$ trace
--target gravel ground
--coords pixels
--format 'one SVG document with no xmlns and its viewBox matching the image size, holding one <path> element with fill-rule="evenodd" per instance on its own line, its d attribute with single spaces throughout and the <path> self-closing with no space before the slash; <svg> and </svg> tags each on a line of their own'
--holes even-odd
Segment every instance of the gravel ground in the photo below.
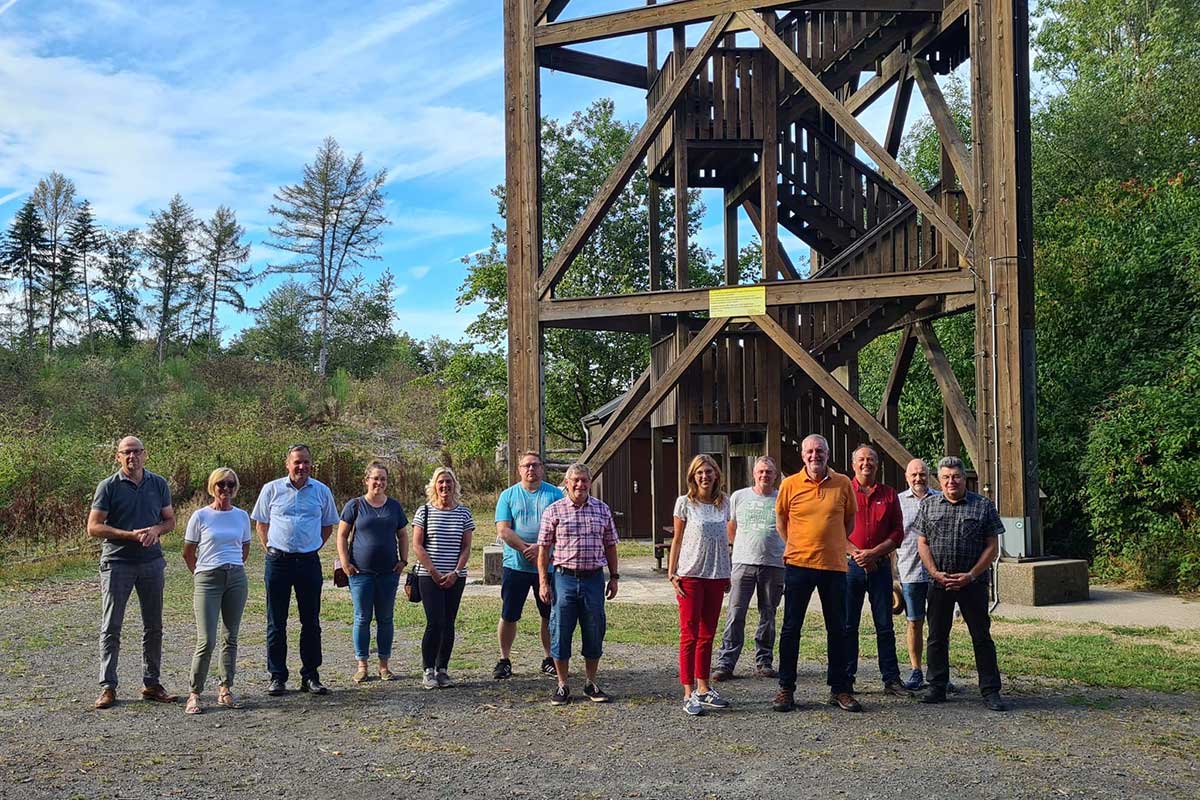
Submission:
<svg viewBox="0 0 1200 800">
<path fill-rule="evenodd" d="M 238 692 L 248 703 L 240 712 L 210 707 L 202 716 L 186 717 L 180 704 L 164 706 L 137 701 L 139 618 L 131 601 L 124 639 L 121 702 L 106 712 L 93 711 L 98 583 L 87 580 L 0 592 L 0 612 L 6 620 L 0 646 L 0 798 L 313 797 L 396 795 L 427 797 L 559 798 L 964 797 L 1163 797 L 1200 798 L 1200 697 L 1083 688 L 1045 681 L 1008 681 L 1009 714 L 985 712 L 969 675 L 962 676 L 966 690 L 943 706 L 924 706 L 868 690 L 861 696 L 867 712 L 855 716 L 824 706 L 823 666 L 802 663 L 797 712 L 777 715 L 768 708 L 773 682 L 746 678 L 726 684 L 734 709 L 702 718 L 686 718 L 678 705 L 674 648 L 612 644 L 602 664 L 602 683 L 615 697 L 610 706 L 577 701 L 562 709 L 548 705 L 552 680 L 532 674 L 540 658 L 528 637 L 519 638 L 512 681 L 492 682 L 493 645 L 486 635 L 467 637 L 455 655 L 456 689 L 424 692 L 413 673 L 420 631 L 414 625 L 397 630 L 397 682 L 354 685 L 348 679 L 352 661 L 330 655 L 350 652 L 348 626 L 341 621 L 325 624 L 326 681 L 335 691 L 326 697 L 264 695 L 262 606 L 252 598 L 244 628 Z M 168 607 L 164 684 L 183 693 L 194 634 L 189 608 L 178 602 Z M 878 673 L 864 664 L 859 685 L 871 688 Z"/>
</svg>

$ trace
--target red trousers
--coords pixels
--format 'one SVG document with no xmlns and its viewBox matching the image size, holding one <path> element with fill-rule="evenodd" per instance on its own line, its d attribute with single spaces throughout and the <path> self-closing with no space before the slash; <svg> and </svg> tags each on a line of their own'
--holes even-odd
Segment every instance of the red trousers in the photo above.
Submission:
<svg viewBox="0 0 1200 800">
<path fill-rule="evenodd" d="M 686 596 L 676 598 L 679 604 L 680 624 L 679 667 L 681 684 L 691 686 L 698 678 L 707 681 L 709 677 L 714 639 L 728 580 L 681 577 L 679 583 Z"/>
</svg>

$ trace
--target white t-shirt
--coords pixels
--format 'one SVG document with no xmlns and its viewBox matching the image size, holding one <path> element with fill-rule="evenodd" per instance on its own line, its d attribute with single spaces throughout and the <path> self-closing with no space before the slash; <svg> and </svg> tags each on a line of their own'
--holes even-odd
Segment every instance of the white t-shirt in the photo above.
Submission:
<svg viewBox="0 0 1200 800">
<path fill-rule="evenodd" d="M 218 511 L 208 505 L 197 510 L 190 518 L 184 536 L 184 541 L 198 544 L 196 572 L 212 570 L 226 564 L 243 565 L 243 544 L 251 542 L 250 519 L 245 510 L 235 507 L 227 511 Z"/>
<path fill-rule="evenodd" d="M 783 568 L 784 542 L 777 532 L 775 504 L 779 492 L 773 489 L 768 495 L 759 495 L 751 488 L 743 488 L 734 492 L 729 499 L 730 515 L 737 524 L 736 536 L 731 560 L 735 564 L 769 566 Z"/>
<path fill-rule="evenodd" d="M 727 530 L 729 507 L 728 497 L 720 508 L 712 504 L 692 501 L 686 495 L 678 497 L 674 510 L 674 516 L 685 521 L 675 573 L 682 577 L 713 579 L 730 579 L 731 567 Z"/>
</svg>

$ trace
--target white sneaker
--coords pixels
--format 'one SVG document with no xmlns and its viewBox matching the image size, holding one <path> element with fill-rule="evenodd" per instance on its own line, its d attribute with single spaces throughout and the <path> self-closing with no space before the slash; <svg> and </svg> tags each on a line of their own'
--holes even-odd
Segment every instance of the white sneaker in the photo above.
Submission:
<svg viewBox="0 0 1200 800">
<path fill-rule="evenodd" d="M 438 683 L 434 668 L 429 668 L 424 670 L 422 682 L 422 687 L 427 690 L 438 688 Z"/>
</svg>

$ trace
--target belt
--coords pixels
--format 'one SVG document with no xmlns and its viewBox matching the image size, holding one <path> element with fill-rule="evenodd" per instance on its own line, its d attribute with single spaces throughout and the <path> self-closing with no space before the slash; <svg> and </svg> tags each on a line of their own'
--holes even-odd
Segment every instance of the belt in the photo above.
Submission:
<svg viewBox="0 0 1200 800">
<path fill-rule="evenodd" d="M 603 568 L 597 568 L 584 570 L 571 568 L 562 566 L 555 566 L 556 571 L 562 574 L 578 578 L 589 578 L 599 574 L 603 571 Z"/>
<path fill-rule="evenodd" d="M 274 558 L 291 559 L 295 559 L 312 557 L 318 554 L 317 550 L 306 552 L 295 552 L 282 550 L 272 547 L 267 547 L 267 555 Z"/>
</svg>

